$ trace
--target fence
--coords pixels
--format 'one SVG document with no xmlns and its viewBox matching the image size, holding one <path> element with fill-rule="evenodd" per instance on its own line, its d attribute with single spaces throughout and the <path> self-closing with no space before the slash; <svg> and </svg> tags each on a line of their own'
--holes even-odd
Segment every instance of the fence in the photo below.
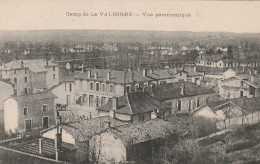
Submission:
<svg viewBox="0 0 260 164">
<path fill-rule="evenodd" d="M 228 129 L 232 129 L 238 127 L 247 126 L 259 123 L 260 121 L 260 111 L 252 113 L 249 114 L 236 117 L 230 118 L 220 121 L 216 122 L 216 128 L 219 130 Z"/>
</svg>

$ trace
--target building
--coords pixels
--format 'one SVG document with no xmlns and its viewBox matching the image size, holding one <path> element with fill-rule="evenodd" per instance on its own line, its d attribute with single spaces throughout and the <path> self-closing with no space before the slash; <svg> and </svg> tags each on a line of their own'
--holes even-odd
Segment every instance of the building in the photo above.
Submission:
<svg viewBox="0 0 260 164">
<path fill-rule="evenodd" d="M 226 99 L 231 98 L 237 98 L 245 96 L 250 98 L 251 97 L 259 97 L 260 95 L 260 77 L 250 74 L 236 74 L 238 75 L 228 77 L 219 81 L 218 88 L 220 96 Z"/>
<path fill-rule="evenodd" d="M 101 106 L 102 107 L 97 108 L 99 116 L 103 116 L 110 115 L 110 117 L 118 119 L 124 121 L 133 122 L 131 123 L 141 122 L 155 118 L 160 117 L 164 118 L 165 116 L 170 115 L 171 111 L 171 106 L 156 98 L 155 98 L 144 92 L 136 92 L 132 93 L 129 93 L 125 95 L 118 98 L 114 98 L 105 105 Z"/>
<path fill-rule="evenodd" d="M 107 128 L 121 126 L 127 124 L 127 123 L 114 119 L 108 116 L 102 116 L 104 117 L 100 117 L 89 119 L 81 119 L 83 120 L 67 123 L 63 123 L 59 124 L 56 126 L 42 131 L 41 134 L 43 138 L 54 140 L 56 139 L 56 134 L 60 133 L 61 135 L 61 141 L 68 144 L 76 146 L 77 148 L 75 155 L 73 158 L 73 163 L 81 162 L 85 162 L 88 161 L 88 154 L 91 152 L 88 152 L 89 140 L 94 136 L 106 130 Z M 61 130 L 57 131 L 57 128 Z"/>
<path fill-rule="evenodd" d="M 147 92 L 154 96 L 154 97 L 163 101 L 171 105 L 172 109 L 171 108 L 171 113 L 189 113 L 196 109 L 197 108 L 205 104 L 206 104 L 207 99 L 216 95 L 212 88 L 209 88 L 194 84 L 195 83 L 187 82 L 178 82 L 180 83 L 167 84 L 163 84 L 154 86 L 148 89 L 147 88 Z"/>
<path fill-rule="evenodd" d="M 142 90 L 147 87 L 152 85 L 156 85 L 162 83 L 169 83 L 174 81 L 174 77 L 168 72 L 164 70 L 160 70 L 152 71 L 147 69 L 136 71 L 120 71 L 101 69 L 87 69 L 87 71 L 83 73 L 80 73 L 74 76 L 75 82 L 75 98 L 73 103 L 90 107 L 95 108 L 105 104 L 114 97 L 119 97 L 127 93 L 133 92 L 135 91 Z"/>
<path fill-rule="evenodd" d="M 148 161 L 152 158 L 152 154 L 159 150 L 159 149 L 162 144 L 159 139 L 164 139 L 169 136 L 174 135 L 179 135 L 176 124 L 171 123 L 171 122 L 160 119 L 154 119 L 147 121 L 143 122 L 134 124 L 130 124 L 107 129 L 106 131 L 95 136 L 90 140 L 90 145 L 95 151 L 95 155 L 99 157 L 99 161 L 105 163 L 125 163 L 129 162 L 144 163 L 149 163 Z"/>
<path fill-rule="evenodd" d="M 14 94 L 13 85 L 9 82 L 3 81 L 5 80 L 0 80 L 0 86 L 1 90 L 0 97 L 0 124 L 4 122 L 4 100 L 8 97 Z"/>
<path fill-rule="evenodd" d="M 175 81 L 177 82 L 182 81 L 196 83 L 194 84 L 200 85 L 204 80 L 204 73 L 201 73 L 197 72 L 196 67 L 195 65 L 195 67 L 191 68 L 193 67 L 184 67 L 175 74 L 175 79 L 176 77 Z"/>
<path fill-rule="evenodd" d="M 18 95 L 13 95 L 4 100 L 4 123 L 5 131 L 8 133 L 14 133 L 18 132 L 31 131 L 35 129 L 47 128 L 55 124 L 55 111 L 54 100 L 56 96 L 49 92 L 43 92 L 41 93 L 36 93 L 27 95 L 23 95 L 17 96 Z"/>
<path fill-rule="evenodd" d="M 9 80 L 14 86 L 14 94 L 17 95 L 21 95 L 43 91 L 44 89 L 48 89 L 58 84 L 59 82 L 59 68 L 57 64 L 55 64 L 52 60 L 48 61 L 40 59 L 36 60 L 15 60 L 11 62 L 7 63 L 4 63 L 0 68 L 1 73 L 2 75 L 2 79 L 7 80 Z"/>
</svg>

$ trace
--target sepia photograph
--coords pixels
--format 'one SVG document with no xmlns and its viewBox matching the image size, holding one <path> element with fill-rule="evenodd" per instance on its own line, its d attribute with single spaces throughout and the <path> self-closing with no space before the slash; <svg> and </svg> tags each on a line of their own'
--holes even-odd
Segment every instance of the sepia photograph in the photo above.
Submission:
<svg viewBox="0 0 260 164">
<path fill-rule="evenodd" d="M 140 1 L 136 0 L 126 1 L 113 0 L 109 1 L 59 0 L 38 0 L 10 1 L 2 0 L 0 6 L 0 164 L 54 164 L 58 163 L 71 164 L 235 164 L 260 164 L 260 9 L 260 2 L 254 1 L 188 1 L 150 0 Z"/>
</svg>

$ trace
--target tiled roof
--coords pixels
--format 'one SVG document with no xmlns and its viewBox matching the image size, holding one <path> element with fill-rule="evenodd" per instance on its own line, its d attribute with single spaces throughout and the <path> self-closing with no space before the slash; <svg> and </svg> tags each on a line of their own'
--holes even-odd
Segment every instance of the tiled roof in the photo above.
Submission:
<svg viewBox="0 0 260 164">
<path fill-rule="evenodd" d="M 260 111 L 260 97 L 249 98 L 243 97 L 242 98 L 230 99 L 230 103 L 231 102 L 236 105 L 240 107 L 241 109 L 250 113 L 251 112 Z"/>
<path fill-rule="evenodd" d="M 213 89 L 205 87 L 189 82 L 177 82 L 179 83 L 166 84 L 162 84 L 153 86 L 151 89 L 152 94 L 157 98 L 161 100 L 167 100 L 185 97 L 200 95 L 205 94 L 209 94 L 214 93 Z M 181 89 L 182 85 L 184 88 L 184 94 L 181 94 Z"/>
<path fill-rule="evenodd" d="M 103 131 L 106 130 L 107 127 L 105 125 L 106 122 L 110 122 L 110 126 L 113 127 L 119 126 L 127 124 L 127 123 L 114 119 L 108 116 L 104 116 L 102 117 L 98 117 L 90 119 L 83 120 L 69 123 L 60 124 L 60 126 L 70 134 L 76 138 L 77 140 L 82 142 L 87 140 L 94 135 L 98 134 Z"/>
<path fill-rule="evenodd" d="M 18 69 L 22 68 L 22 64 L 23 62 L 23 67 L 28 68 L 30 71 L 38 73 L 36 72 L 45 72 L 47 71 L 46 66 L 46 60 L 42 59 L 36 59 L 34 60 L 15 60 L 11 62 L 5 64 L 1 66 L 0 65 L 0 70 L 5 70 Z M 56 66 L 58 65 L 52 62 L 54 61 L 48 61 L 48 66 Z"/>
<path fill-rule="evenodd" d="M 216 62 L 220 60 L 225 57 L 225 54 L 218 54 L 210 55 L 204 54 L 206 55 L 202 55 L 198 56 L 196 60 L 211 61 L 216 61 Z"/>
<path fill-rule="evenodd" d="M 88 79 L 88 70 L 92 71 L 91 72 L 91 76 L 89 80 L 100 81 L 104 81 L 122 84 L 125 83 L 130 83 L 134 81 L 139 82 L 150 81 L 154 80 L 167 79 L 172 79 L 174 78 L 172 74 L 167 69 L 163 70 L 156 70 L 152 72 L 151 73 L 148 69 L 145 77 L 143 74 L 143 70 L 135 71 L 120 71 L 104 69 L 87 69 L 87 72 L 81 73 L 78 74 L 74 76 L 74 78 L 79 79 Z M 110 73 L 110 77 L 109 81 L 107 78 L 107 74 Z M 98 75 L 96 79 L 94 77 L 95 72 Z M 132 78 L 129 77 L 131 76 Z"/>
<path fill-rule="evenodd" d="M 108 130 L 121 140 L 127 145 L 137 144 L 140 143 L 165 137 L 171 135 L 175 133 L 177 134 L 178 132 L 176 125 L 168 121 L 167 121 L 160 119 L 154 119 L 152 120 L 146 121 L 141 123 L 131 124 L 126 125 L 113 128 L 109 128 Z"/>
<path fill-rule="evenodd" d="M 56 96 L 50 92 L 39 92 L 41 93 L 36 93 L 24 95 L 12 95 L 11 97 L 15 99 L 18 103 L 23 103 L 32 102 L 37 100 L 46 99 L 57 98 L 57 96 Z"/>
<path fill-rule="evenodd" d="M 124 114 L 133 115 L 143 113 L 151 112 L 159 110 L 169 109 L 171 108 L 170 105 L 167 104 L 156 98 L 151 96 L 148 94 L 144 92 L 133 92 L 135 93 L 130 93 L 126 95 L 122 96 L 118 98 L 117 108 L 115 112 Z M 111 101 L 109 102 L 103 106 L 102 106 L 96 109 L 98 110 L 104 111 L 108 112 L 111 108 L 112 110 L 112 103 Z"/>
</svg>

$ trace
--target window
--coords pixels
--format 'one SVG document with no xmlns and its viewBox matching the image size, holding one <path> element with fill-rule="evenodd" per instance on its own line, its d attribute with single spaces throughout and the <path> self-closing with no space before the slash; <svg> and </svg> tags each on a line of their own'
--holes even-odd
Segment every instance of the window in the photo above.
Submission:
<svg viewBox="0 0 260 164">
<path fill-rule="evenodd" d="M 139 122 L 143 122 L 144 120 L 144 116 L 142 115 L 143 116 L 139 116 Z"/>
<path fill-rule="evenodd" d="M 110 92 L 113 92 L 114 88 L 113 85 L 110 85 Z"/>
<path fill-rule="evenodd" d="M 130 91 L 130 86 L 126 86 L 126 92 L 129 93 Z"/>
<path fill-rule="evenodd" d="M 56 77 L 54 73 L 53 75 L 53 79 L 56 79 Z"/>
<path fill-rule="evenodd" d="M 145 83 L 144 86 L 146 89 L 148 87 L 148 83 Z"/>
<path fill-rule="evenodd" d="M 244 82 L 242 80 L 241 82 L 241 87 L 245 86 L 244 85 Z"/>
<path fill-rule="evenodd" d="M 17 83 L 17 78 L 14 78 L 14 83 Z"/>
<path fill-rule="evenodd" d="M 94 90 L 94 86 L 93 82 L 90 82 L 90 90 Z"/>
<path fill-rule="evenodd" d="M 55 67 L 53 67 L 53 71 L 55 71 Z"/>
<path fill-rule="evenodd" d="M 137 91 L 139 87 L 139 84 L 135 84 L 135 91 Z"/>
<path fill-rule="evenodd" d="M 72 84 L 70 84 L 69 87 L 70 87 L 70 91 L 72 91 Z"/>
<path fill-rule="evenodd" d="M 28 115 L 28 108 L 26 107 L 22 108 L 24 109 L 24 115 Z"/>
<path fill-rule="evenodd" d="M 178 101 L 177 104 L 177 109 L 180 113 L 181 109 L 181 101 Z"/>
<path fill-rule="evenodd" d="M 42 109 L 44 113 L 45 112 L 48 110 L 48 105 L 46 104 L 44 104 Z"/>
<path fill-rule="evenodd" d="M 25 69 L 25 74 L 27 74 L 27 69 Z"/>
<path fill-rule="evenodd" d="M 189 113 L 192 109 L 192 99 L 189 99 L 189 103 L 188 105 Z"/>
<path fill-rule="evenodd" d="M 96 99 L 96 107 L 99 107 L 100 101 L 99 96 L 97 96 Z"/>
<path fill-rule="evenodd" d="M 102 91 L 105 91 L 105 85 L 107 85 L 103 83 L 102 86 Z"/>
<path fill-rule="evenodd" d="M 93 102 L 94 96 L 93 95 L 89 95 L 89 106 L 93 106 Z"/>
<path fill-rule="evenodd" d="M 99 83 L 96 83 L 96 91 L 99 91 L 99 85 L 100 87 Z"/>
<path fill-rule="evenodd" d="M 109 98 L 109 102 L 112 102 L 112 98 Z"/>
<path fill-rule="evenodd" d="M 240 97 L 241 97 L 245 96 L 243 95 L 243 91 L 240 91 Z"/>
<path fill-rule="evenodd" d="M 196 105 L 197 103 L 196 107 L 198 108 L 200 105 L 200 101 L 201 100 L 197 99 L 197 101 Z"/>
<path fill-rule="evenodd" d="M 101 105 L 105 105 L 106 97 L 102 97 L 101 100 Z"/>
<path fill-rule="evenodd" d="M 18 71 L 14 70 L 14 74 L 18 73 L 16 72 Z"/>
<path fill-rule="evenodd" d="M 28 89 L 26 88 L 24 88 L 24 93 L 27 94 L 28 94 Z"/>
<path fill-rule="evenodd" d="M 24 77 L 24 81 L 26 84 L 28 80 L 27 77 Z"/>
</svg>

